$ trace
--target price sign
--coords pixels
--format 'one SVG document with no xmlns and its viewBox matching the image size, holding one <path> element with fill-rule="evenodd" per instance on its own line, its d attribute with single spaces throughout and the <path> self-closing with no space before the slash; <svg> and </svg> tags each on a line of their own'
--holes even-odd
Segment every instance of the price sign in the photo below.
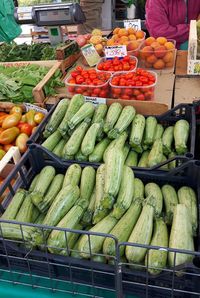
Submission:
<svg viewBox="0 0 200 298">
<path fill-rule="evenodd" d="M 85 96 L 85 101 L 87 102 L 91 102 L 96 105 L 100 104 L 104 103 L 102 104 L 106 104 L 106 98 L 94 97 Z"/>
<path fill-rule="evenodd" d="M 81 48 L 81 51 L 87 62 L 91 67 L 97 64 L 101 58 L 97 52 L 95 48 L 92 44 L 89 44 Z"/>
<path fill-rule="evenodd" d="M 24 103 L 24 105 L 27 113 L 29 110 L 35 110 L 33 111 L 44 113 L 42 114 L 47 114 L 47 110 L 43 108 L 37 106 L 29 103 Z"/>
<path fill-rule="evenodd" d="M 19 7 L 17 11 L 18 15 L 18 19 L 21 20 L 27 19 L 32 20 L 32 7 Z"/>
<path fill-rule="evenodd" d="M 127 49 L 125 45 L 120 45 L 122 46 L 106 46 L 105 49 L 105 54 L 106 58 L 122 57 L 127 56 Z"/>
<path fill-rule="evenodd" d="M 139 19 L 135 19 L 131 20 L 124 20 L 124 26 L 126 29 L 131 28 L 135 29 L 136 31 L 141 30 L 141 20 Z"/>
</svg>

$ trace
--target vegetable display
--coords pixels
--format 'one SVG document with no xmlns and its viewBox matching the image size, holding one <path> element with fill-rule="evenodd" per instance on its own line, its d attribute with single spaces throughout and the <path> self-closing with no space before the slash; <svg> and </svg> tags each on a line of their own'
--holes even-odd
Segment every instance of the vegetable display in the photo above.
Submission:
<svg viewBox="0 0 200 298">
<path fill-rule="evenodd" d="M 189 123 L 182 119 L 177 121 L 174 125 L 166 126 L 166 123 L 158 123 L 157 118 L 152 116 L 145 117 L 141 114 L 137 114 L 133 106 L 128 106 L 122 107 L 120 103 L 112 103 L 109 107 L 105 104 L 99 104 L 95 109 L 91 102 L 84 102 L 83 95 L 75 95 L 70 102 L 65 99 L 61 100 L 57 106 L 45 128 L 43 135 L 45 139 L 41 145 L 61 158 L 82 161 L 86 161 L 98 163 L 106 160 L 106 157 L 112 149 L 120 148 L 123 151 L 125 162 L 128 166 L 149 167 L 153 167 L 170 158 L 174 155 L 182 155 L 186 153 L 188 149 L 189 129 Z M 177 165 L 169 163 L 169 169 Z M 168 164 L 164 169 L 168 170 Z"/>
<path fill-rule="evenodd" d="M 114 72 L 121 71 L 134 71 L 137 66 L 137 61 L 134 57 L 128 56 L 126 56 L 122 58 L 115 57 L 114 59 L 107 59 L 107 60 L 103 58 L 98 64 L 97 66 L 97 70 L 104 71 Z"/>
<path fill-rule="evenodd" d="M 100 253 L 104 254 L 103 262 L 109 261 L 116 254 L 115 240 L 105 234 L 114 235 L 119 242 L 128 242 L 120 247 L 120 256 L 132 265 L 141 265 L 145 262 L 150 274 L 157 275 L 168 266 L 181 265 L 192 261 L 193 257 L 189 254 L 178 252 L 175 259 L 173 251 L 169 252 L 163 248 L 171 248 L 194 251 L 194 238 L 196 234 L 198 222 L 197 213 L 197 197 L 195 191 L 189 186 L 175 187 L 169 184 L 160 185 L 150 181 L 146 183 L 136 177 L 132 169 L 124 164 L 123 153 L 119 147 L 109 152 L 106 158 L 105 164 L 100 165 L 96 170 L 90 166 L 81 167 L 77 164 L 73 164 L 68 167 L 66 172 L 62 174 L 52 166 L 45 166 L 34 178 L 28 190 L 19 188 L 1 218 L 5 220 L 13 220 L 32 223 L 38 222 L 47 227 L 42 228 L 30 226 L 23 227 L 23 237 L 19 225 L 15 224 L 13 228 L 7 223 L 1 223 L 1 229 L 4 237 L 9 239 L 22 240 L 22 236 L 28 246 L 35 246 L 43 250 L 47 244 L 47 249 L 51 253 L 89 259 Z M 76 233 L 69 231 L 65 232 L 61 229 L 50 229 L 49 226 L 92 232 L 88 242 L 88 235 Z M 146 248 L 141 245 L 151 245 L 164 249 Z M 171 192 L 174 198 L 170 197 Z M 192 195 L 192 202 L 189 201 Z"/>
<path fill-rule="evenodd" d="M 34 64 L 23 66 L 9 66 L 9 67 L 1 65 L 0 68 L 0 101 L 8 101 L 16 103 L 19 102 L 32 102 L 34 101 L 32 92 L 34 87 L 40 82 L 49 71 L 49 67 L 44 67 Z M 49 80 L 44 87 L 44 91 L 46 96 L 50 95 L 55 94 L 55 87 L 63 86 L 61 79 L 61 71 L 58 69 L 53 76 Z"/>
</svg>

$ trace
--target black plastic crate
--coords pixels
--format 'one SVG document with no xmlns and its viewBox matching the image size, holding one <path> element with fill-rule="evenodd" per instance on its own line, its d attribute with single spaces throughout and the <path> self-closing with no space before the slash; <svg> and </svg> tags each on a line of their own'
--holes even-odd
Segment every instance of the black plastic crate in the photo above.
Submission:
<svg viewBox="0 0 200 298">
<path fill-rule="evenodd" d="M 92 294 L 98 296 L 96 292 L 99 288 L 108 290 L 112 289 L 114 294 L 118 297 L 123 297 L 123 294 L 134 294 L 140 297 L 200 297 L 200 286 L 199 282 L 200 274 L 200 244 L 199 233 L 200 229 L 198 227 L 198 235 L 195 240 L 195 252 L 193 253 L 195 257 L 193 263 L 186 264 L 180 268 L 168 268 L 156 277 L 149 275 L 146 270 L 142 270 L 130 269 L 128 265 L 120 262 L 119 253 L 119 248 L 123 243 L 116 245 L 116 254 L 114 258 L 115 265 L 111 265 L 99 263 L 88 260 L 78 259 L 66 256 L 54 255 L 47 252 L 28 248 L 23 240 L 18 242 L 10 240 L 6 240 L 0 237 L 0 267 L 12 274 L 17 270 L 21 270 L 30 276 L 39 275 L 46 277 L 50 284 L 55 281 L 63 281 L 68 282 L 73 286 L 79 284 L 86 285 L 90 285 Z M 200 203 L 200 161 L 189 161 L 178 168 L 169 173 L 162 173 L 150 172 L 134 171 L 136 177 L 141 178 L 145 183 L 150 182 L 156 182 L 160 185 L 168 183 L 177 188 L 183 185 L 188 185 L 195 189 L 198 196 L 198 208 Z M 20 178 L 19 183 L 19 187 L 28 187 L 33 177 L 46 165 L 51 165 L 55 167 L 57 172 L 64 173 L 70 164 L 50 157 L 46 160 L 43 159 L 42 150 L 37 148 L 37 150 L 29 151 L 25 154 L 21 161 L 6 179 L 6 186 L 10 185 L 13 175 L 19 174 Z M 176 276 L 176 270 L 179 271 L 184 269 L 185 273 L 179 277 Z M 3 207 L 6 207 L 15 192 L 13 188 L 13 194 L 4 203 Z M 93 234 L 85 231 L 75 231 L 80 234 L 87 234 L 91 236 Z M 20 223 L 22 230 L 25 225 L 33 226 L 35 225 Z M 100 233 L 95 236 L 105 236 L 105 234 Z M 72 230 L 64 229 L 60 229 L 66 232 Z M 56 229 L 54 227 L 45 227 L 50 229 Z M 112 237 L 112 236 L 106 233 L 106 237 Z M 33 286 L 37 286 L 32 279 Z M 0 219 L 0 225 L 4 221 Z M 26 175 L 23 174 L 26 169 Z M 43 228 L 46 226 L 38 226 Z M 200 217 L 198 214 L 198 221 Z"/>
<path fill-rule="evenodd" d="M 133 170 L 140 170 L 144 171 L 155 170 L 163 170 L 161 167 L 171 161 L 176 161 L 177 168 L 181 164 L 189 160 L 194 158 L 195 151 L 196 129 L 196 120 L 195 109 L 192 104 L 180 104 L 174 108 L 160 115 L 154 116 L 157 118 L 158 122 L 165 126 L 174 125 L 178 120 L 183 119 L 187 120 L 190 125 L 190 132 L 189 136 L 188 145 L 189 151 L 182 156 L 178 155 L 163 162 L 155 166 L 150 168 L 146 168 L 132 167 Z M 43 134 L 44 130 L 54 111 L 57 105 L 54 105 L 51 109 L 49 113 L 42 122 L 35 133 L 32 135 L 27 143 L 31 151 L 35 147 L 32 145 L 36 145 L 42 148 L 44 153 L 44 159 L 48 158 L 49 154 L 53 158 L 57 156 L 45 148 L 41 146 L 42 142 L 44 141 Z M 81 165 L 85 165 L 85 162 L 81 162 L 76 160 L 67 160 L 69 162 L 75 162 Z M 94 163 L 86 162 L 92 165 L 98 165 L 101 163 Z M 59 158 L 61 160 L 66 162 L 65 159 Z"/>
</svg>

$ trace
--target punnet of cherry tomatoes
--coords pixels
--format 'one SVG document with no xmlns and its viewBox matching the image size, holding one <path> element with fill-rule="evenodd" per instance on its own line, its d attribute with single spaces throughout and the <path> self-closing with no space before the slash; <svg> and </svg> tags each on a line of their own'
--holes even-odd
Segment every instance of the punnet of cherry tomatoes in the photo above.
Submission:
<svg viewBox="0 0 200 298">
<path fill-rule="evenodd" d="M 35 110 L 30 110 L 24 114 L 21 106 L 13 106 L 9 113 L 5 112 L 0 112 L 0 161 L 8 150 L 13 146 L 17 146 L 22 154 L 27 150 L 27 142 L 29 138 L 34 132 L 43 119 L 45 115 L 43 113 L 34 111 Z"/>
<path fill-rule="evenodd" d="M 132 71 L 136 70 L 138 62 L 138 60 L 136 57 L 132 56 L 124 56 L 126 57 L 121 57 L 123 58 L 116 57 L 112 59 L 102 58 L 98 64 L 97 65 L 97 70 L 103 71 L 107 71 L 112 73 L 116 72 L 127 71 Z"/>
<path fill-rule="evenodd" d="M 77 66 L 71 73 L 69 77 L 66 80 L 66 85 L 68 93 L 72 96 L 75 94 L 81 94 L 85 96 L 104 97 L 109 97 L 109 79 L 111 78 L 111 74 L 107 72 L 102 72 L 98 71 L 95 69 L 85 69 L 80 66 Z"/>
<path fill-rule="evenodd" d="M 135 72 L 117 73 L 113 75 L 110 81 L 111 93 L 111 97 L 116 99 L 131 100 L 149 101 L 154 99 L 154 92 L 157 79 L 157 77 L 156 73 L 142 69 L 137 69 Z"/>
</svg>

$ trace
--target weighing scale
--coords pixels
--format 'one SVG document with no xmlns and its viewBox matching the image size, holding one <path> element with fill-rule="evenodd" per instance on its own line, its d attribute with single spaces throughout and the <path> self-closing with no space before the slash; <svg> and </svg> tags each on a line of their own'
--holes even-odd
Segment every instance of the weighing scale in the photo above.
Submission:
<svg viewBox="0 0 200 298">
<path fill-rule="evenodd" d="M 85 22 L 86 20 L 85 16 L 79 4 L 77 3 L 56 3 L 58 4 L 53 4 L 39 5 L 27 7 L 19 7 L 15 8 L 14 16 L 18 24 L 36 24 L 36 26 L 47 27 L 50 41 L 53 46 L 59 43 L 63 42 L 63 36 L 61 28 L 62 25 L 68 25 L 81 24 Z"/>
</svg>

